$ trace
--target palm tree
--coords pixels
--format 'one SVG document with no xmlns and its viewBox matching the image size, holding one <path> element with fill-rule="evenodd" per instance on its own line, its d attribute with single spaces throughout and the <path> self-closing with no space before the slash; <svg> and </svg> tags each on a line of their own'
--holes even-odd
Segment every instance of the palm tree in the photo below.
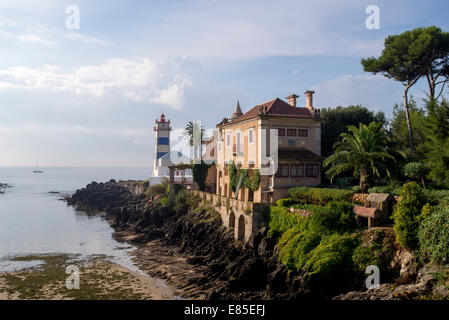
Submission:
<svg viewBox="0 0 449 320">
<path fill-rule="evenodd" d="M 202 126 L 200 121 L 189 121 L 186 126 L 184 130 L 184 135 L 188 137 L 189 137 L 189 145 L 194 147 L 194 157 L 195 159 L 198 155 L 202 160 L 202 146 L 205 142 L 206 136 L 205 130 Z"/>
<path fill-rule="evenodd" d="M 380 177 L 380 171 L 383 170 L 390 176 L 389 172 L 385 165 L 387 159 L 395 160 L 387 148 L 387 144 L 389 140 L 387 133 L 382 127 L 382 123 L 373 122 L 368 125 L 360 123 L 358 128 L 354 126 L 348 126 L 349 133 L 341 133 L 341 141 L 334 143 L 334 150 L 336 152 L 324 160 L 324 166 L 331 166 L 326 172 L 332 181 L 334 177 L 343 172 L 353 169 L 354 176 L 358 176 L 360 180 L 360 188 L 362 193 L 366 193 L 369 185 L 370 173 Z"/>
</svg>

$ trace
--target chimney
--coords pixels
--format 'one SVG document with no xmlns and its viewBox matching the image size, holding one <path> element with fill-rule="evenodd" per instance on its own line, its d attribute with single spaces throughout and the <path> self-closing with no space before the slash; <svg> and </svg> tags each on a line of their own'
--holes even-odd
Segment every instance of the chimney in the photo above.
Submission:
<svg viewBox="0 0 449 320">
<path fill-rule="evenodd" d="M 296 101 L 299 96 L 293 93 L 293 94 L 290 95 L 285 98 L 288 99 L 288 103 L 293 107 L 296 107 Z"/>
<path fill-rule="evenodd" d="M 313 95 L 315 92 L 311 90 L 307 90 L 305 93 L 306 97 L 306 108 L 307 108 L 311 111 L 315 110 L 314 109 L 313 104 Z"/>
</svg>

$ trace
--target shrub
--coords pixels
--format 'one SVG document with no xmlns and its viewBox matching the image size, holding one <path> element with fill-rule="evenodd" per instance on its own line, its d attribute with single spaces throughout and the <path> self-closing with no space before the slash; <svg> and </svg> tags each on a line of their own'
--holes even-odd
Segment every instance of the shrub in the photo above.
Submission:
<svg viewBox="0 0 449 320">
<path fill-rule="evenodd" d="M 330 202 L 324 207 L 316 207 L 313 211 L 313 213 L 310 218 L 310 228 L 313 232 L 320 233 L 343 232 L 347 231 L 355 226 L 355 222 L 353 210 L 353 205 L 349 203 L 345 202 Z"/>
<path fill-rule="evenodd" d="M 298 271 L 302 270 L 310 257 L 310 252 L 320 243 L 321 237 L 317 234 L 309 231 L 294 227 L 285 232 L 279 240 L 279 247 L 280 251 L 279 256 L 279 261 L 285 265 L 288 269 Z"/>
<path fill-rule="evenodd" d="M 161 205 L 164 207 L 170 207 L 172 204 L 169 198 L 170 197 L 162 197 L 160 200 Z"/>
<path fill-rule="evenodd" d="M 155 184 L 157 185 L 150 186 L 146 189 L 145 193 L 147 197 L 153 198 L 156 195 L 166 194 L 165 193 L 167 186 L 162 184 Z"/>
<path fill-rule="evenodd" d="M 279 199 L 276 203 L 277 206 L 284 207 L 290 207 L 293 203 L 294 205 L 294 200 L 293 202 L 292 198 L 285 198 L 283 199 Z"/>
<path fill-rule="evenodd" d="M 310 253 L 310 257 L 304 266 L 309 276 L 315 278 L 321 282 L 326 282 L 334 280 L 349 270 L 353 270 L 352 256 L 354 250 L 358 243 L 358 237 L 347 235 L 332 234 L 323 238 L 318 246 Z"/>
<path fill-rule="evenodd" d="M 340 189 L 320 188 L 296 187 L 289 189 L 289 193 L 293 200 L 300 203 L 306 203 L 324 205 L 331 201 L 346 201 L 351 202 L 354 192 L 350 190 Z"/>
<path fill-rule="evenodd" d="M 416 182 L 411 182 L 404 185 L 400 194 L 401 200 L 395 207 L 393 215 L 394 223 L 394 229 L 397 241 L 402 247 L 413 250 L 418 246 L 418 234 L 419 222 L 422 209 L 428 201 L 427 197 L 420 186 Z"/>
<path fill-rule="evenodd" d="M 377 230 L 364 232 L 361 243 L 354 251 L 353 260 L 356 270 L 363 272 L 365 271 L 367 266 L 372 265 L 376 265 L 382 270 L 388 269 L 392 259 L 393 259 L 395 248 L 394 243 L 394 239 L 391 234 L 384 231 Z"/>
<path fill-rule="evenodd" d="M 290 207 L 297 209 L 301 209 L 313 212 L 316 210 L 318 210 L 322 207 L 320 206 L 309 204 L 294 204 Z"/>
<path fill-rule="evenodd" d="M 177 204 L 184 205 L 186 202 L 187 194 L 187 190 L 183 189 L 181 189 L 176 195 L 174 200 L 175 204 Z"/>
<path fill-rule="evenodd" d="M 278 238 L 286 231 L 294 227 L 299 228 L 304 228 L 307 222 L 307 218 L 294 213 L 289 212 L 287 208 L 283 207 L 273 206 L 270 209 L 269 227 L 269 231 L 268 236 L 274 238 Z"/>
<path fill-rule="evenodd" d="M 295 187 L 297 188 L 292 188 L 288 190 L 288 192 L 293 200 L 297 202 L 304 203 L 306 202 L 306 194 L 308 193 L 309 189 L 308 187 Z"/>
<path fill-rule="evenodd" d="M 430 213 L 423 221 L 419 229 L 418 237 L 419 239 L 419 250 L 422 257 L 434 263 L 441 263 L 448 259 L 449 259 L 449 207 L 441 208 Z"/>
<path fill-rule="evenodd" d="M 379 266 L 380 264 L 380 260 L 375 251 L 371 246 L 368 246 L 361 244 L 354 251 L 352 259 L 353 259 L 354 264 L 355 268 L 359 271 L 365 271 L 367 266 L 372 265 Z"/>
<path fill-rule="evenodd" d="M 425 176 L 429 174 L 430 170 L 430 168 L 428 165 L 421 162 L 410 162 L 404 166 L 402 171 L 403 175 L 409 178 L 416 180 L 421 180 L 423 186 L 425 189 Z"/>
<path fill-rule="evenodd" d="M 399 196 L 402 188 L 393 186 L 386 185 L 384 186 L 376 186 L 368 189 L 368 193 L 386 193 L 391 194 L 394 196 Z"/>
<path fill-rule="evenodd" d="M 442 189 L 444 190 L 426 190 L 426 193 L 430 200 L 432 202 L 436 205 L 445 206 L 449 206 L 449 190 L 446 190 Z"/>
<path fill-rule="evenodd" d="M 188 207 L 193 208 L 198 208 L 200 204 L 201 199 L 199 198 L 201 197 L 191 194 L 187 194 L 186 201 L 185 201 Z"/>
</svg>

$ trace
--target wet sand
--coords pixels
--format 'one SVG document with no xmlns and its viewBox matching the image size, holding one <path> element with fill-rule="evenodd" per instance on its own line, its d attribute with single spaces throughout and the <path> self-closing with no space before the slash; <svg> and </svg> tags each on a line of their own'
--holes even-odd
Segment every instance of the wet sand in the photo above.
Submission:
<svg viewBox="0 0 449 320">
<path fill-rule="evenodd" d="M 62 255 L 42 255 L 19 257 L 14 258 L 20 261 L 32 261 L 36 260 L 43 261 L 42 265 L 14 272 L 0 274 L 0 300 L 106 300 L 114 299 L 123 300 L 173 300 L 179 295 L 177 291 L 160 280 L 134 272 L 120 265 L 110 262 L 104 257 L 95 256 L 79 260 L 76 256 Z M 80 268 L 80 288 L 69 290 L 66 286 L 66 280 L 68 276 L 65 269 L 69 265 L 74 265 Z"/>
</svg>

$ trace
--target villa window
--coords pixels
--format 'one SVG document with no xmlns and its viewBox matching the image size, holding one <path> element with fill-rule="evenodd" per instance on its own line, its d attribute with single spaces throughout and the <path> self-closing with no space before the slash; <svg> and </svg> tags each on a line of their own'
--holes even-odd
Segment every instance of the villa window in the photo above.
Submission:
<svg viewBox="0 0 449 320">
<path fill-rule="evenodd" d="M 279 177 L 288 177 L 289 173 L 289 165 L 287 164 L 278 164 L 278 169 L 276 173 L 276 176 Z"/>
<path fill-rule="evenodd" d="M 318 177 L 319 175 L 320 166 L 316 164 L 307 164 L 306 167 L 306 177 Z"/>
<path fill-rule="evenodd" d="M 292 164 L 291 167 L 291 176 L 294 177 L 303 177 L 304 175 L 304 165 L 302 164 Z"/>
<path fill-rule="evenodd" d="M 285 129 L 281 128 L 278 128 L 278 136 L 285 136 Z"/>
<path fill-rule="evenodd" d="M 287 129 L 287 136 L 296 136 L 296 129 Z"/>
<path fill-rule="evenodd" d="M 254 129 L 249 129 L 248 132 L 248 142 L 249 144 L 253 144 L 254 142 Z"/>
<path fill-rule="evenodd" d="M 226 136 L 226 145 L 228 148 L 231 144 L 231 136 L 232 135 L 228 134 Z"/>
<path fill-rule="evenodd" d="M 306 128 L 301 128 L 303 129 L 298 129 L 298 136 L 301 137 L 308 137 L 309 135 L 309 130 Z"/>
</svg>

